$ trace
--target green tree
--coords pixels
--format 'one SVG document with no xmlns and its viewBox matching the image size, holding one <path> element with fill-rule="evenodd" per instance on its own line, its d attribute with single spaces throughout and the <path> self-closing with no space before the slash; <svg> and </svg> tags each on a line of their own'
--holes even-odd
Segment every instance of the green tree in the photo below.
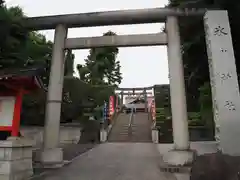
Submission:
<svg viewBox="0 0 240 180">
<path fill-rule="evenodd" d="M 209 135 L 210 137 L 214 137 L 215 127 L 214 121 L 213 121 L 212 104 L 211 86 L 209 82 L 205 82 L 199 89 L 200 93 L 199 101 L 200 107 L 200 111 L 202 119 L 202 120 L 208 129 Z"/>
<path fill-rule="evenodd" d="M 83 65 L 78 64 L 77 67 L 81 80 L 82 80 L 93 85 L 118 85 L 120 84 L 122 79 L 122 75 L 120 71 L 121 65 L 120 67 L 120 62 L 116 60 L 119 51 L 117 47 L 106 47 L 102 48 L 91 48 L 88 56 L 85 60 L 85 64 Z M 103 36 L 116 36 L 116 34 L 110 31 L 107 31 L 109 32 L 103 34 Z"/>
<path fill-rule="evenodd" d="M 75 56 L 72 52 L 72 50 L 68 50 L 66 51 L 65 66 L 65 73 L 64 71 L 65 76 L 73 76 L 74 70 L 74 62 Z"/>
<path fill-rule="evenodd" d="M 46 71 L 42 76 L 46 86 L 48 82 L 48 76 L 49 74 L 52 55 L 52 50 L 53 42 L 46 40 L 45 36 L 39 33 L 35 32 L 30 32 L 26 31 L 21 22 L 21 20 L 24 16 L 22 9 L 18 7 L 14 7 L 8 8 L 5 6 L 3 1 L 0 2 L 1 7 L 0 10 L 0 69 L 11 68 L 20 68 L 30 66 L 37 66 L 44 67 Z M 73 72 L 73 64 L 71 65 L 74 61 L 74 56 L 71 50 L 67 50 L 66 57 L 66 71 Z"/>
<path fill-rule="evenodd" d="M 23 13 L 21 9 L 18 7 L 13 7 L 8 9 L 4 6 L 3 2 L 1 2 L 0 15 L 0 68 L 8 68 L 14 66 L 22 66 L 25 64 L 26 60 L 22 53 L 21 52 L 26 43 L 27 39 L 27 33 L 23 27 L 21 21 L 21 17 L 23 17 Z"/>
<path fill-rule="evenodd" d="M 120 66 L 118 61 L 115 60 L 118 52 L 117 48 L 101 48 L 97 49 L 93 49 L 91 54 L 89 56 L 89 60 L 96 56 L 97 62 L 89 61 L 85 68 L 92 73 L 88 76 L 86 76 L 89 80 L 84 81 L 71 77 L 74 71 L 73 69 L 74 65 L 74 55 L 71 50 L 66 50 L 65 80 L 64 85 L 61 122 L 70 121 L 77 118 L 83 114 L 81 110 L 89 103 L 89 99 L 93 99 L 93 103 L 86 106 L 90 106 L 94 109 L 95 105 L 102 105 L 103 100 L 107 99 L 114 91 L 113 86 L 105 86 L 109 89 L 106 90 L 104 85 L 112 83 L 121 82 L 115 77 L 120 76 Z M 17 7 L 7 8 L 1 0 L 0 5 L 0 70 L 11 69 L 11 68 L 18 69 L 34 66 L 42 67 L 45 71 L 40 75 L 46 86 L 48 86 L 50 68 L 52 56 L 52 49 L 53 43 L 47 40 L 45 36 L 36 32 L 27 32 L 22 25 L 21 20 L 24 16 L 21 8 Z M 29 94 L 24 97 L 23 104 L 21 122 L 24 124 L 28 124 L 43 125 L 44 121 L 45 108 L 46 92 L 41 91 L 35 93 Z M 90 82 L 95 85 L 101 85 L 101 87 L 94 87 L 85 82 Z M 104 35 L 114 35 L 114 33 L 109 32 Z M 85 73 L 82 68 L 81 73 Z M 114 78 L 117 79 L 115 82 Z"/>
<path fill-rule="evenodd" d="M 46 40 L 45 36 L 39 33 L 35 32 L 29 32 L 25 30 L 20 20 L 25 16 L 20 7 L 14 7 L 8 8 L 5 6 L 3 1 L 0 1 L 0 70 L 19 69 L 26 67 L 39 67 L 45 70 L 40 74 L 45 86 L 48 86 L 50 67 L 52 56 L 52 50 L 53 42 Z M 23 103 L 22 119 L 22 123 L 33 124 L 43 124 L 44 117 L 46 93 L 44 92 L 37 92 L 25 96 Z M 68 74 L 73 72 L 73 64 L 71 65 L 74 61 L 74 56 L 71 51 L 66 51 L 66 61 L 67 63 L 65 72 Z M 68 111 L 65 107 L 69 109 L 69 105 L 72 102 L 66 101 L 64 97 L 64 107 L 63 112 L 65 113 L 63 117 L 68 117 L 65 112 Z M 70 115 L 72 113 L 69 111 Z"/>
</svg>

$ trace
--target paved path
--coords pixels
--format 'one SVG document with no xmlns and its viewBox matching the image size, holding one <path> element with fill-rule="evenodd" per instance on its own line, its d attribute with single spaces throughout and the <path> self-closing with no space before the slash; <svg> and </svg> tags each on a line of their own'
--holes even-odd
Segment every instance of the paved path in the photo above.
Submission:
<svg viewBox="0 0 240 180">
<path fill-rule="evenodd" d="M 159 169 L 159 159 L 160 161 L 159 153 L 157 150 L 156 145 L 149 143 L 106 143 L 98 146 L 79 157 L 72 163 L 50 174 L 45 177 L 37 178 L 40 180 L 166 180 L 165 176 Z"/>
</svg>

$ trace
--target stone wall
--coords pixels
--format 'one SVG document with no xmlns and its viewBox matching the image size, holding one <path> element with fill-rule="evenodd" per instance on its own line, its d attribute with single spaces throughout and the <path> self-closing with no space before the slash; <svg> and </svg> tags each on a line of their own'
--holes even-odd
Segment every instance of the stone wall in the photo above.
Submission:
<svg viewBox="0 0 240 180">
<path fill-rule="evenodd" d="M 76 144 L 79 142 L 81 135 L 81 128 L 79 125 L 67 124 L 65 125 L 60 127 L 60 144 Z M 26 138 L 31 139 L 35 142 L 35 148 L 37 149 L 41 147 L 43 142 L 43 139 L 44 127 L 34 126 L 22 126 L 20 129 L 21 135 Z"/>
<path fill-rule="evenodd" d="M 32 143 L 34 143 L 30 140 L 27 140 L 23 138 L 9 138 L 8 140 L 0 141 L 0 162 L 1 166 L 0 167 L 0 179 L 3 180 L 20 180 L 27 179 L 31 176 L 33 175 L 32 160 Z"/>
</svg>

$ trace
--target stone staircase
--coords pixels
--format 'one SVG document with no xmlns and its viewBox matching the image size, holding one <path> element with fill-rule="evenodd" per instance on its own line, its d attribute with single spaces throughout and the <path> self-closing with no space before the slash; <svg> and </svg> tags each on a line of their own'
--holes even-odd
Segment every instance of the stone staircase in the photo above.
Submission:
<svg viewBox="0 0 240 180">
<path fill-rule="evenodd" d="M 115 121 L 115 122 L 108 137 L 108 141 L 111 142 L 122 142 L 120 141 L 124 142 L 128 141 L 129 137 L 128 136 L 128 129 L 130 114 L 127 114 L 121 113 Z"/>
<path fill-rule="evenodd" d="M 146 113 L 137 113 L 133 115 L 133 118 L 131 127 L 129 127 L 130 119 L 131 114 L 123 114 L 122 112 L 116 120 L 110 133 L 108 138 L 108 142 L 151 142 L 151 125 L 149 120 L 148 119 L 148 114 Z"/>
</svg>

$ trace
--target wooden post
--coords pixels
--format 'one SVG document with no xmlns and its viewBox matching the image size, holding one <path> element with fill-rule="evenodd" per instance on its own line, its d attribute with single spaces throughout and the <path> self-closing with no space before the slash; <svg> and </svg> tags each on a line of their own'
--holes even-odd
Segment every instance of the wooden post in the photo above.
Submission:
<svg viewBox="0 0 240 180">
<path fill-rule="evenodd" d="M 11 136 L 16 137 L 18 137 L 19 133 L 20 121 L 21 110 L 22 102 L 23 95 L 23 91 L 22 89 L 17 92 L 15 104 L 14 109 L 13 121 L 12 128 Z"/>
</svg>

